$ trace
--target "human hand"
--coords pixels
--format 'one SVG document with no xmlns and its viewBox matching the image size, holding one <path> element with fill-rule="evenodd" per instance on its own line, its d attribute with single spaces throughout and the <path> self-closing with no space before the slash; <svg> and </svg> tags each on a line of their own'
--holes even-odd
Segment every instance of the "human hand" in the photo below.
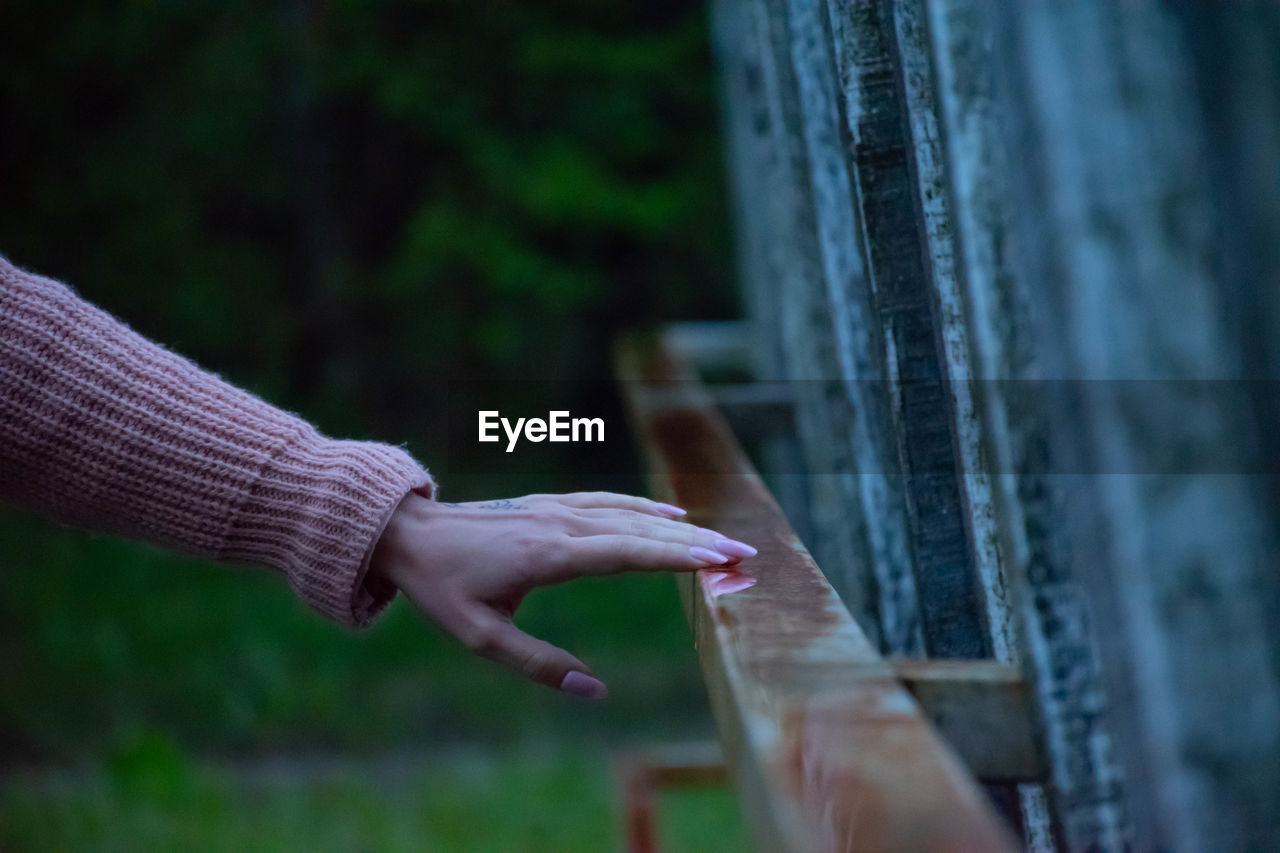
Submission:
<svg viewBox="0 0 1280 853">
<path fill-rule="evenodd" d="M 755 582 L 733 568 L 741 559 L 756 555 L 756 549 L 709 530 L 676 520 L 684 511 L 670 505 L 619 494 L 598 492 L 557 495 L 533 495 L 514 499 L 454 504 L 431 501 L 412 492 L 402 501 L 377 544 L 369 573 L 395 585 L 419 608 L 476 653 L 546 685 L 584 698 L 603 698 L 608 690 L 582 661 L 566 651 L 519 630 L 513 617 L 529 589 L 586 575 L 604 575 L 633 569 L 687 571 L 716 567 L 720 592 L 738 591 Z"/>
</svg>

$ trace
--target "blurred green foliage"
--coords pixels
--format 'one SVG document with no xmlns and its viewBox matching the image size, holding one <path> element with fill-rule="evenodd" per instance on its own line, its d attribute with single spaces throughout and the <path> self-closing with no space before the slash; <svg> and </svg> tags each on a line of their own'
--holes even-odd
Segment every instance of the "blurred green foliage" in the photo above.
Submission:
<svg viewBox="0 0 1280 853">
<path fill-rule="evenodd" d="M 583 744 L 642 738 L 663 739 L 706 728 L 701 686 L 672 581 L 666 576 L 638 575 L 586 580 L 532 592 L 518 617 L 525 629 L 575 651 L 609 681 L 612 696 L 603 704 L 577 702 L 474 657 L 400 599 L 374 628 L 360 633 L 338 629 L 303 608 L 280 580 L 265 572 L 214 566 L 125 542 L 95 539 L 12 515 L 0 517 L 0 552 L 10 556 L 0 609 L 1 726 L 7 763 L 98 758 L 142 735 L 158 732 L 195 751 L 248 757 L 288 750 L 307 752 L 369 752 L 458 740 L 504 748 L 550 738 Z"/>
<path fill-rule="evenodd" d="M 155 339 L 337 435 L 399 441 L 432 466 L 440 446 L 439 379 L 599 378 L 608 374 L 608 346 L 620 330 L 661 321 L 734 315 L 717 124 L 703 6 L 690 2 L 425 2 L 141 0 L 6 4 L 0 12 L 0 197 L 0 252 L 23 267 L 59 278 Z M 510 846 L 549 801 L 518 802 L 551 771 L 520 769 L 491 798 L 436 782 L 390 803 L 354 779 L 318 793 L 306 785 L 280 788 L 249 815 L 228 780 L 189 779 L 192 756 L 347 755 L 428 750 L 456 740 L 504 748 L 536 741 L 582 747 L 707 731 L 701 683 L 670 578 L 625 577 L 536 591 L 521 611 L 521 625 L 591 661 L 614 691 L 603 705 L 578 704 L 477 661 L 398 602 L 375 629 L 353 636 L 304 611 L 278 579 L 68 531 L 7 510 L 0 515 L 5 582 L 0 598 L 0 760 L 7 766 L 49 762 L 87 767 L 91 780 L 62 794 L 10 785 L 0 791 L 0 846 L 117 846 L 130 835 L 184 848 L 189 828 L 216 847 L 325 839 L 342 848 L 371 821 L 386 820 L 385 840 L 438 831 L 445 846 L 452 821 L 472 826 L 472 849 L 599 849 L 575 843 Z M 568 467 L 529 478 L 467 477 L 451 459 L 450 499 L 583 488 L 639 488 Z M 600 767 L 587 763 L 567 775 L 562 796 L 583 799 L 579 830 L 598 840 L 606 822 Z M 416 811 L 400 821 L 389 816 L 400 805 Z M 485 822 L 492 807 L 511 819 Z M 338 793 L 350 809 L 327 808 Z"/>
<path fill-rule="evenodd" d="M 38 849 L 257 851 L 473 851 L 477 853 L 594 853 L 624 849 L 618 780 L 590 753 L 566 757 L 527 752 L 502 759 L 470 753 L 298 767 L 266 764 L 248 771 L 187 762 L 171 745 L 154 738 L 125 747 L 105 771 L 85 774 L 58 772 L 34 781 L 22 776 L 14 781 L 20 790 L 0 802 L 0 819 L 9 848 Z M 660 848 L 671 853 L 744 850 L 745 840 L 730 793 L 721 789 L 671 791 L 659 799 Z M 334 814 L 350 816 L 335 822 Z"/>
<path fill-rule="evenodd" d="M 104 3 L 45 2 L 5 8 L 0 47 L 14 70 L 0 81 L 5 133 L 0 134 L 0 249 L 21 265 L 62 278 L 157 339 L 339 432 L 392 431 L 429 456 L 431 411 L 422 387 L 433 376 L 521 379 L 608 375 L 608 345 L 619 328 L 673 319 L 733 314 L 719 150 L 703 8 L 698 3 L 498 2 L 217 1 Z"/>
</svg>

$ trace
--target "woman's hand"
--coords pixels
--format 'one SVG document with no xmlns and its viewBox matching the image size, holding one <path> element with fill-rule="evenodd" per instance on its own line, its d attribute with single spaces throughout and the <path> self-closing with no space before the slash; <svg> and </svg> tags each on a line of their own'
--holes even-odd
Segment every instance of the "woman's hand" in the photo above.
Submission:
<svg viewBox="0 0 1280 853">
<path fill-rule="evenodd" d="M 714 566 L 738 579 L 722 591 L 747 588 L 749 580 L 731 568 L 757 550 L 709 530 L 676 520 L 685 513 L 679 508 L 637 497 L 601 492 L 558 495 L 533 495 L 516 499 L 456 504 L 436 502 L 411 493 L 399 505 L 375 549 L 369 573 L 395 585 L 423 611 L 475 652 L 551 687 L 585 698 L 603 698 L 608 690 L 579 659 L 557 647 L 526 634 L 514 625 L 513 616 L 529 589 L 586 575 L 610 574 L 632 569 L 690 571 Z"/>
</svg>

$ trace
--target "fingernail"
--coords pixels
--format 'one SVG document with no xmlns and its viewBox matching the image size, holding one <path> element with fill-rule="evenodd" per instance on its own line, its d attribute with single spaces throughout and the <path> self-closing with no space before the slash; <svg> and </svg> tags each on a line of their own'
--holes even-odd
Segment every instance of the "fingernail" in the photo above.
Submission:
<svg viewBox="0 0 1280 853">
<path fill-rule="evenodd" d="M 740 592 L 750 588 L 758 582 L 756 578 L 740 574 L 735 577 L 727 576 L 713 585 L 711 590 L 714 597 Z"/>
<path fill-rule="evenodd" d="M 691 546 L 688 551 L 692 557 L 702 562 L 717 565 L 722 565 L 728 562 L 730 558 L 725 555 L 709 549 L 699 546 Z"/>
<path fill-rule="evenodd" d="M 662 513 L 675 517 L 680 517 L 686 515 L 687 511 L 679 507 L 670 504 L 658 502 L 654 506 Z"/>
<path fill-rule="evenodd" d="M 588 699 L 604 699 L 608 693 L 606 685 L 601 681 L 576 670 L 572 670 L 566 674 L 560 686 L 560 690 L 572 695 Z"/>
<path fill-rule="evenodd" d="M 728 538 L 718 531 L 698 526 L 698 531 L 705 535 L 715 537 L 715 549 L 720 552 L 739 560 L 746 557 L 751 557 L 758 554 L 758 550 L 752 546 L 742 542 Z"/>
<path fill-rule="evenodd" d="M 741 558 L 752 557 L 758 554 L 758 550 L 750 545 L 739 541 L 721 537 L 716 540 L 715 547 L 717 551 L 730 556 Z"/>
</svg>

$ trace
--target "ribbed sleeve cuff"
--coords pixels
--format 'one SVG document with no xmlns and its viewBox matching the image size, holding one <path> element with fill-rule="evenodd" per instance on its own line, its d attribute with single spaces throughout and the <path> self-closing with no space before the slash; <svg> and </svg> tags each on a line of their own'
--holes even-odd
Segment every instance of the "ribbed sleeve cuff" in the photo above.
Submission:
<svg viewBox="0 0 1280 853">
<path fill-rule="evenodd" d="M 398 505 L 411 490 L 433 498 L 436 485 L 428 473 L 405 451 L 387 444 L 328 439 L 305 425 L 270 458 L 241 506 L 237 508 L 221 559 L 265 564 L 281 570 L 299 596 L 320 613 L 351 626 L 362 627 L 370 623 L 395 596 L 396 588 L 366 576 L 375 546 Z"/>
<path fill-rule="evenodd" d="M 304 421 L 237 388 L 149 340 L 78 297 L 66 285 L 21 271 L 0 257 L 0 495 L 67 522 L 139 538 L 222 560 L 262 564 L 281 570 L 299 595 L 321 613 L 350 625 L 365 625 L 394 595 L 393 589 L 365 579 L 374 545 L 398 504 L 412 488 L 434 497 L 432 479 L 406 452 L 390 445 L 327 439 Z"/>
</svg>

